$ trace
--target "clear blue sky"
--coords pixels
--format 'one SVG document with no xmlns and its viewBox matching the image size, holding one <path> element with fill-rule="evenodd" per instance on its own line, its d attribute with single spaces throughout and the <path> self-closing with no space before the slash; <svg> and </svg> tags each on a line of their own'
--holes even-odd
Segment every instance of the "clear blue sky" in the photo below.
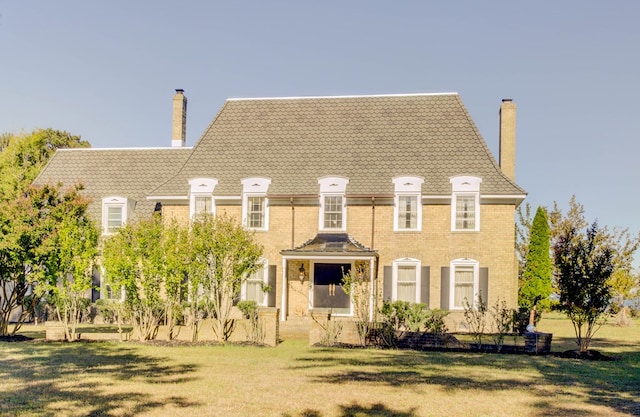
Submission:
<svg viewBox="0 0 640 417">
<path fill-rule="evenodd" d="M 402 1 L 304 1 L 172 1 L 0 0 L 0 133 L 30 131 L 38 127 L 65 130 L 82 136 L 95 147 L 129 147 L 170 146 L 171 101 L 175 88 L 183 88 L 189 100 L 187 142 L 193 146 L 228 97 L 249 97 L 458 92 L 495 156 L 498 149 L 498 110 L 501 98 L 511 98 L 518 104 L 516 181 L 530 193 L 527 199 L 533 207 L 558 202 L 563 209 L 573 193 L 586 208 L 589 221 L 598 218 L 602 225 L 628 227 L 636 234 L 640 229 L 640 161 L 640 1 Z"/>
</svg>

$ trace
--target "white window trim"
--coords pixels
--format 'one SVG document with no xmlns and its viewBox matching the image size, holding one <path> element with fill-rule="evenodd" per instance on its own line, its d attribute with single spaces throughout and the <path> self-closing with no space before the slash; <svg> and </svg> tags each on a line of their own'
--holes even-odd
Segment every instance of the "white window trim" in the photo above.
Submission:
<svg viewBox="0 0 640 417">
<path fill-rule="evenodd" d="M 264 285 L 268 285 L 268 259 L 261 259 L 256 263 L 262 264 L 262 273 L 263 271 L 262 281 Z M 247 283 L 248 279 L 244 279 L 242 284 L 241 291 L 241 300 L 246 301 Z M 267 301 L 268 293 L 263 291 L 263 297 L 262 301 L 257 303 L 259 307 L 260 306 L 267 306 Z"/>
<path fill-rule="evenodd" d="M 422 206 L 421 189 L 424 182 L 424 177 L 404 176 L 394 177 L 393 180 L 395 190 L 394 205 L 394 214 L 393 230 L 397 232 L 401 232 L 422 231 Z M 402 196 L 416 197 L 417 204 L 416 223 L 416 228 L 408 228 L 400 227 L 399 222 L 399 212 L 400 206 L 399 201 Z"/>
<path fill-rule="evenodd" d="M 211 204 L 211 212 L 214 216 L 216 209 L 215 200 L 213 197 L 213 191 L 218 183 L 218 179 L 208 178 L 194 178 L 189 180 L 190 190 L 189 202 L 190 218 L 192 218 L 196 215 L 195 208 L 195 203 L 196 197 L 208 197 L 212 199 Z"/>
<path fill-rule="evenodd" d="M 113 207 L 120 207 L 122 210 L 121 226 L 122 225 L 126 224 L 128 217 L 130 209 L 129 208 L 130 203 L 128 199 L 123 197 L 111 196 L 113 197 L 107 197 L 102 199 L 102 231 L 103 235 L 110 235 L 114 233 L 108 231 L 108 208 Z"/>
<path fill-rule="evenodd" d="M 344 177 L 323 177 L 318 180 L 320 187 L 320 199 L 319 222 L 318 221 L 320 231 L 346 231 L 347 227 L 346 191 L 346 187 L 349 182 L 349 179 Z M 325 198 L 337 196 L 342 197 L 342 218 L 341 227 L 337 228 L 329 228 L 325 227 L 324 219 L 325 209 Z"/>
<path fill-rule="evenodd" d="M 414 302 L 418 303 L 422 301 L 420 300 L 421 294 L 421 261 L 417 259 L 413 258 L 404 258 L 400 259 L 393 260 L 392 271 L 392 301 L 396 301 L 398 298 L 397 290 L 398 282 L 398 266 L 411 266 L 415 267 L 416 271 L 416 285 L 415 298 Z"/>
<path fill-rule="evenodd" d="M 269 199 L 266 197 L 269 185 L 271 184 L 271 179 L 259 177 L 245 178 L 241 181 L 243 186 L 242 207 L 242 218 L 244 227 L 251 230 L 265 231 L 269 231 Z M 260 197 L 264 198 L 263 228 L 249 227 L 248 207 L 249 209 L 248 202 L 249 197 Z"/>
<path fill-rule="evenodd" d="M 480 184 L 482 183 L 482 179 L 478 177 L 468 176 L 458 176 L 456 177 L 451 177 L 450 182 L 452 185 L 451 210 L 451 231 L 460 232 L 476 232 L 480 230 L 480 214 L 481 210 L 480 203 Z M 473 196 L 475 203 L 475 209 L 474 228 L 466 229 L 458 229 L 456 226 L 456 220 L 457 200 L 459 196 Z"/>
<path fill-rule="evenodd" d="M 455 277 L 456 267 L 463 266 L 472 266 L 474 272 L 473 295 L 472 306 L 475 307 L 477 306 L 479 287 L 479 263 L 477 260 L 464 258 L 459 258 L 450 262 L 450 289 L 449 294 L 450 298 L 449 302 L 450 310 L 464 310 L 464 306 L 455 306 Z"/>
</svg>

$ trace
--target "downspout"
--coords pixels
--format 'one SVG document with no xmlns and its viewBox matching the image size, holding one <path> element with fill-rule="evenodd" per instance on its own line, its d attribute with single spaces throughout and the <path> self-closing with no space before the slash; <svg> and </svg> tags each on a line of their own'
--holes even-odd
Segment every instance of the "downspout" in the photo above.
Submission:
<svg viewBox="0 0 640 417">
<path fill-rule="evenodd" d="M 372 208 L 372 213 L 371 234 L 371 239 L 370 248 L 373 249 L 374 247 L 375 226 L 375 196 L 371 196 Z"/>
<path fill-rule="evenodd" d="M 294 201 L 293 197 L 290 197 L 291 210 L 291 222 L 292 220 L 291 227 L 291 246 L 289 247 L 294 248 L 295 246 L 295 212 Z"/>
</svg>

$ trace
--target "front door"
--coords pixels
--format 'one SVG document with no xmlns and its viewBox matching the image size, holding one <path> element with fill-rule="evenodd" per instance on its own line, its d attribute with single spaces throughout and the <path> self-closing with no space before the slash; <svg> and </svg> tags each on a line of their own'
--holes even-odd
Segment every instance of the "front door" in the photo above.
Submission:
<svg viewBox="0 0 640 417">
<path fill-rule="evenodd" d="M 313 307 L 318 308 L 327 308 L 338 309 L 340 313 L 348 314 L 350 310 L 350 298 L 343 290 L 341 285 L 342 281 L 343 273 L 349 273 L 352 264 L 335 264 L 315 263 L 314 268 L 313 299 Z"/>
</svg>

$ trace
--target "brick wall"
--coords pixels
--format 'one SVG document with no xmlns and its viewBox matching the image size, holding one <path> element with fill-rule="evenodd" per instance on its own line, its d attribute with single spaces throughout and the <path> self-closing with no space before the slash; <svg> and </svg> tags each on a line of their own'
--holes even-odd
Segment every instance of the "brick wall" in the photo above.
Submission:
<svg viewBox="0 0 640 417">
<path fill-rule="evenodd" d="M 458 258 L 470 258 L 478 261 L 481 268 L 488 268 L 488 304 L 492 306 L 498 299 L 506 301 L 509 307 L 517 307 L 517 265 L 514 246 L 515 232 L 515 206 L 508 204 L 483 204 L 480 209 L 480 232 L 451 232 L 451 208 L 449 204 L 423 205 L 422 232 L 393 232 L 393 206 L 375 205 L 375 223 L 371 223 L 374 213 L 371 206 L 347 206 L 347 232 L 362 244 L 378 251 L 379 256 L 378 271 L 378 295 L 381 300 L 382 290 L 383 267 L 392 265 L 393 260 L 406 257 L 420 259 L 422 266 L 430 266 L 430 308 L 440 308 L 441 278 L 441 267 L 448 267 L 451 261 Z M 256 239 L 264 246 L 264 255 L 269 264 L 277 266 L 276 307 L 282 308 L 282 273 L 283 263 L 280 251 L 301 245 L 318 233 L 319 207 L 311 205 L 299 206 L 272 204 L 269 210 L 269 231 L 255 231 Z M 288 263 L 288 305 L 286 309 L 288 316 L 303 316 L 308 314 L 309 298 L 308 274 L 305 282 L 299 283 L 298 270 L 301 261 L 294 260 Z M 163 205 L 163 213 L 168 217 L 174 217 L 186 222 L 189 214 L 188 206 Z M 240 219 L 242 207 L 230 205 L 217 207 L 217 213 L 225 212 Z M 450 318 L 451 326 L 458 327 L 462 316 L 454 311 Z M 311 266 L 307 261 L 304 267 L 309 274 Z M 372 226 L 375 232 L 372 238 Z"/>
</svg>

